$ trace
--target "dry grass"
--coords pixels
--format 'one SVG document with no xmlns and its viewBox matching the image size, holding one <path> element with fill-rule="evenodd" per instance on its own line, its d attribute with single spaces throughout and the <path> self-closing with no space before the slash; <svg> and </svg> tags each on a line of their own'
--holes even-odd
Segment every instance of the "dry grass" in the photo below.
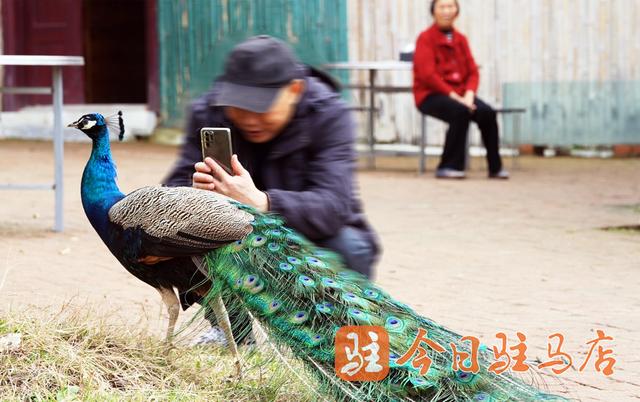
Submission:
<svg viewBox="0 0 640 402">
<path fill-rule="evenodd" d="M 18 349 L 0 351 L 0 400 L 63 401 L 159 400 L 176 401 L 208 400 L 243 401 L 286 401 L 313 400 L 312 394 L 280 364 L 264 353 L 245 354 L 244 363 L 252 369 L 245 371 L 243 380 L 237 381 L 232 375 L 234 371 L 233 361 L 227 353 L 212 347 L 170 346 L 142 331 L 111 324 L 102 316 L 91 311 L 67 306 L 60 313 L 54 314 L 32 311 L 10 313 L 0 320 L 0 337 L 9 333 L 20 333 L 23 338 Z"/>
</svg>

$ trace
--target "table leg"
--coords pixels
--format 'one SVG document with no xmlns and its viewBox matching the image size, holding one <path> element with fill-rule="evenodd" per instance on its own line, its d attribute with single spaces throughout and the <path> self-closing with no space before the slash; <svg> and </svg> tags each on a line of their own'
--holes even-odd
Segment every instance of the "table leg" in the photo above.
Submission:
<svg viewBox="0 0 640 402">
<path fill-rule="evenodd" d="M 55 158 L 54 184 L 55 198 L 55 218 L 54 231 L 59 232 L 63 231 L 63 193 L 64 189 L 63 182 L 63 176 L 64 144 L 62 122 L 63 96 L 63 87 L 62 68 L 58 66 L 53 66 L 53 70 L 52 79 L 53 83 L 52 87 L 54 120 L 53 129 L 54 154 Z"/>
<path fill-rule="evenodd" d="M 375 116 L 375 80 L 376 70 L 370 68 L 369 73 L 369 86 L 370 90 L 369 109 L 369 146 L 368 169 L 375 169 L 375 126 L 374 122 Z"/>
<path fill-rule="evenodd" d="M 514 117 L 513 124 L 514 124 L 513 137 L 514 147 L 512 159 L 512 169 L 515 170 L 518 168 L 518 161 L 520 140 L 521 120 L 521 113 L 516 112 Z"/>
<path fill-rule="evenodd" d="M 421 120 L 420 143 L 420 153 L 419 174 L 421 175 L 425 173 L 426 169 L 426 153 L 425 155 L 426 147 L 426 115 L 421 113 Z"/>
</svg>

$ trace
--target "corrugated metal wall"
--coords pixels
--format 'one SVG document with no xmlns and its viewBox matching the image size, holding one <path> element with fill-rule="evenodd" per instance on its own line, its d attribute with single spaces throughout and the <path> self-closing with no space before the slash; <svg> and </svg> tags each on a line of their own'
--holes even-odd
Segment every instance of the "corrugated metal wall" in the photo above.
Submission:
<svg viewBox="0 0 640 402">
<path fill-rule="evenodd" d="M 590 81 L 586 82 L 576 81 L 564 82 L 506 83 L 503 92 L 503 103 L 507 105 L 525 105 L 529 110 L 523 117 L 523 128 L 519 142 L 545 145 L 566 146 L 578 145 L 589 146 L 640 143 L 640 81 Z"/>
<path fill-rule="evenodd" d="M 205 91 L 211 85 L 212 79 L 222 71 L 223 62 L 228 51 L 237 43 L 253 35 L 268 34 L 278 37 L 288 42 L 303 62 L 318 65 L 332 61 L 347 59 L 346 0 L 158 0 L 158 29 L 160 53 L 160 93 L 162 125 L 181 127 L 184 109 L 190 100 Z"/>
<path fill-rule="evenodd" d="M 459 0 L 462 11 L 456 26 L 468 37 L 477 63 L 481 65 L 481 82 L 479 95 L 494 104 L 509 106 L 526 106 L 531 111 L 524 120 L 523 139 L 529 142 L 560 145 L 577 144 L 607 144 L 619 142 L 640 142 L 640 104 L 637 97 L 640 81 L 640 0 Z M 395 60 L 403 46 L 414 41 L 421 31 L 431 24 L 428 0 L 348 0 L 349 53 L 351 60 Z M 380 95 L 379 100 L 384 112 L 378 122 L 377 137 L 383 141 L 417 142 L 419 121 L 410 93 L 398 95 Z M 411 84 L 411 72 L 380 73 L 380 83 L 406 85 Z M 444 126 L 429 118 L 429 144 L 442 144 Z M 352 74 L 352 81 L 367 82 L 364 75 Z M 473 141 L 479 143 L 478 133 L 473 131 Z M 508 84 L 507 94 L 503 94 L 503 85 Z M 505 130 L 505 137 L 511 136 L 509 130 Z"/>
</svg>

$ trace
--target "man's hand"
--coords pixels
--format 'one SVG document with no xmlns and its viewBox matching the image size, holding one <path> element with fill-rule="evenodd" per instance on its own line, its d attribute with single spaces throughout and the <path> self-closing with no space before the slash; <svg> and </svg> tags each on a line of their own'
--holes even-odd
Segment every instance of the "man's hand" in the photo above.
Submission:
<svg viewBox="0 0 640 402">
<path fill-rule="evenodd" d="M 243 168 L 236 155 L 232 155 L 231 166 L 234 174 L 232 177 L 210 157 L 205 158 L 204 162 L 199 162 L 194 165 L 196 171 L 193 175 L 193 187 L 205 190 L 214 191 L 253 207 L 262 212 L 268 211 L 268 197 L 265 193 L 257 189 L 248 171 Z"/>
</svg>

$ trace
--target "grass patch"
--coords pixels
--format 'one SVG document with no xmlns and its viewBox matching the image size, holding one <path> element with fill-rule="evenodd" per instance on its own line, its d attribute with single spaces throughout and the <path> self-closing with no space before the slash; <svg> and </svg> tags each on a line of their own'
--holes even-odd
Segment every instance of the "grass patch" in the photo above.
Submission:
<svg viewBox="0 0 640 402">
<path fill-rule="evenodd" d="M 238 381 L 231 375 L 235 374 L 233 360 L 227 352 L 213 347 L 170 346 L 143 331 L 109 324 L 104 317 L 78 308 L 66 307 L 61 313 L 48 315 L 44 313 L 14 312 L 0 317 L 0 337 L 9 333 L 21 333 L 21 345 L 15 350 L 0 350 L 0 400 L 61 401 L 146 401 L 150 400 L 165 401 L 221 400 L 230 401 L 288 401 L 315 400 L 314 395 L 282 364 L 269 356 L 267 352 L 245 353 L 243 363 L 251 368 L 245 370 L 243 379 Z M 302 371 L 301 366 L 294 362 L 293 366 Z"/>
<path fill-rule="evenodd" d="M 614 226 L 602 228 L 602 230 L 608 231 L 617 232 L 628 234 L 640 234 L 640 225 L 624 225 L 622 226 Z"/>
</svg>

